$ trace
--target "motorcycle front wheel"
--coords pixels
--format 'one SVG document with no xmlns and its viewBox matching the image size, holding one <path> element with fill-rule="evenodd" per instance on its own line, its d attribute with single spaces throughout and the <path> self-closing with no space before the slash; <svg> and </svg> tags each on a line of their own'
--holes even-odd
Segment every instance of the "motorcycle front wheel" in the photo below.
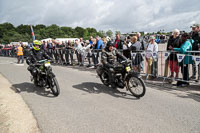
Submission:
<svg viewBox="0 0 200 133">
<path fill-rule="evenodd" d="M 60 88 L 57 80 L 56 77 L 51 78 L 50 76 L 49 79 L 50 77 L 49 82 L 49 86 L 54 96 L 58 96 L 60 93 Z"/>
<path fill-rule="evenodd" d="M 141 78 L 133 76 L 129 76 L 131 77 L 127 78 L 126 82 L 126 86 L 127 88 L 132 94 L 134 96 L 137 98 L 143 97 L 144 96 L 146 91 L 146 87 L 143 80 Z"/>
</svg>

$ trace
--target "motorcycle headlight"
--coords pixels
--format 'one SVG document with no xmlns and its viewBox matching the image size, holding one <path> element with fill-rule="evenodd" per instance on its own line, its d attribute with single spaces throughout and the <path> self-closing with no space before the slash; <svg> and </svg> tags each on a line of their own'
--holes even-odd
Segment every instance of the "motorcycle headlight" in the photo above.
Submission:
<svg viewBox="0 0 200 133">
<path fill-rule="evenodd" d="M 51 66 L 50 62 L 46 62 L 45 65 L 45 67 L 47 67 Z"/>
<path fill-rule="evenodd" d="M 129 66 L 125 68 L 128 73 L 131 69 Z"/>
</svg>

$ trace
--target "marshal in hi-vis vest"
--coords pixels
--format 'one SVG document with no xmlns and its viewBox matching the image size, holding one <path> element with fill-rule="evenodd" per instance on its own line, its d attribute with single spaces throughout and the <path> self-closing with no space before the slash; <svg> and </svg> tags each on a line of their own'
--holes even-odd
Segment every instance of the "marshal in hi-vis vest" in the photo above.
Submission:
<svg viewBox="0 0 200 133">
<path fill-rule="evenodd" d="M 19 56 L 23 55 L 23 48 L 22 47 L 18 47 L 17 50 L 17 56 Z"/>
</svg>

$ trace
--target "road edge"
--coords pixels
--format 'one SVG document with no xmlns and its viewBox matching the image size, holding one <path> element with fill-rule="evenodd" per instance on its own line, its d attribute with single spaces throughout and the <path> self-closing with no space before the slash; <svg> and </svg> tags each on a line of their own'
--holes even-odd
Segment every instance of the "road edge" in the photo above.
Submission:
<svg viewBox="0 0 200 133">
<path fill-rule="evenodd" d="M 0 92 L 1 90 L 0 97 L 0 133 L 20 132 L 21 133 L 40 133 L 40 129 L 39 128 L 36 120 L 32 112 L 21 96 L 14 90 L 10 88 L 12 88 L 12 84 L 5 78 L 3 74 L 0 73 Z"/>
</svg>

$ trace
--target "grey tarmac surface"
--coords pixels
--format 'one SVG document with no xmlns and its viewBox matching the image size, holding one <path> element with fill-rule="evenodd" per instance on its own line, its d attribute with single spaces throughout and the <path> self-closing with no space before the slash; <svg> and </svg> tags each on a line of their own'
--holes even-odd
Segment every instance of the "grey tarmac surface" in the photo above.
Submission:
<svg viewBox="0 0 200 133">
<path fill-rule="evenodd" d="M 124 90 L 115 91 L 102 85 L 94 70 L 76 67 L 69 67 L 53 66 L 53 70 L 57 77 L 61 90 L 61 94 L 57 97 L 55 97 L 47 90 L 35 87 L 30 81 L 30 75 L 27 69 L 27 65 L 15 65 L 16 59 L 0 57 L 0 73 L 4 75 L 12 84 L 17 90 L 31 110 L 32 110 L 33 114 L 37 120 L 39 127 L 42 133 L 67 133 L 65 132 L 74 133 L 132 133 L 136 132 L 147 133 L 151 132 L 154 133 L 200 133 L 200 97 L 199 92 L 200 90 L 190 91 L 190 88 L 184 89 L 179 89 L 175 90 L 171 89 L 152 87 L 147 87 L 146 95 L 140 99 L 135 98 L 128 92 L 124 95 Z"/>
</svg>

